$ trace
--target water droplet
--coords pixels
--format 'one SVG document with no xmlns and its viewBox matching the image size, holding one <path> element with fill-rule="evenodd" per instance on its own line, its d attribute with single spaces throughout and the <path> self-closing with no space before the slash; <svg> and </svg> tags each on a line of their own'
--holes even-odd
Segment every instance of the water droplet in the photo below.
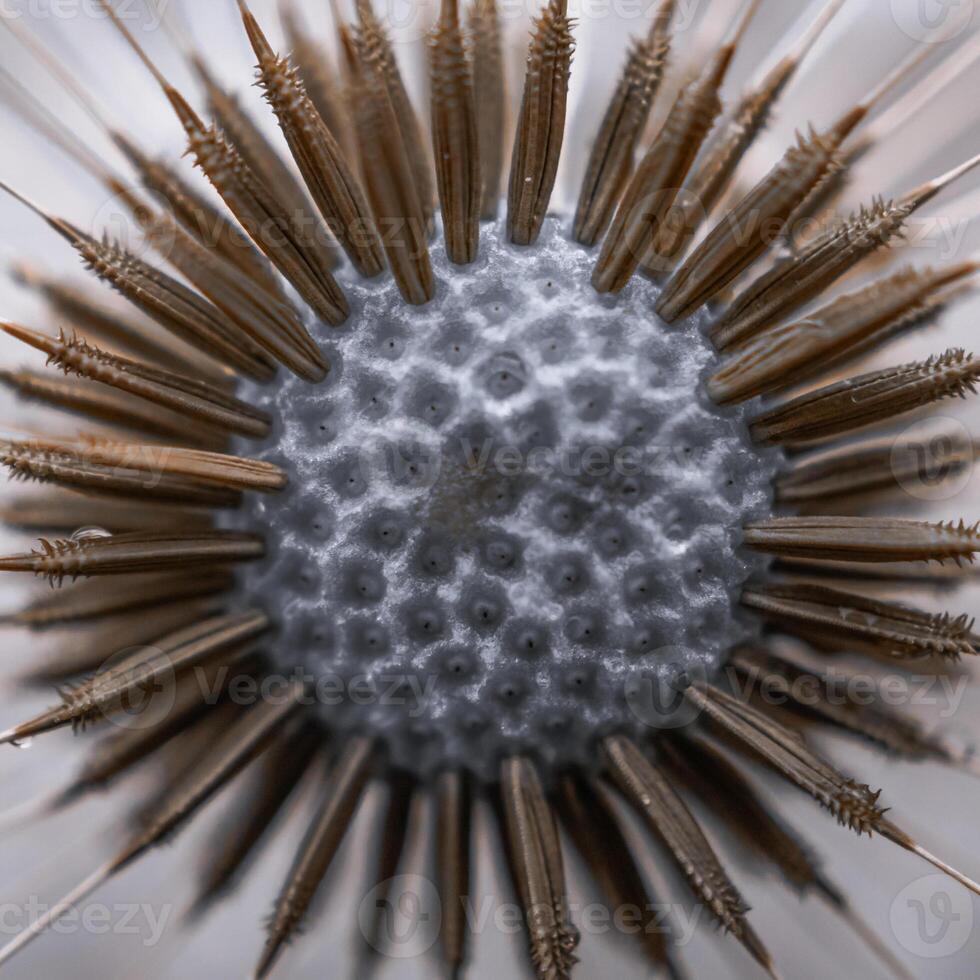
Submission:
<svg viewBox="0 0 980 980">
<path fill-rule="evenodd" d="M 97 526 L 85 526 L 78 529 L 72 533 L 71 538 L 72 542 L 81 542 L 91 540 L 103 539 L 112 537 L 112 532 Z"/>
</svg>

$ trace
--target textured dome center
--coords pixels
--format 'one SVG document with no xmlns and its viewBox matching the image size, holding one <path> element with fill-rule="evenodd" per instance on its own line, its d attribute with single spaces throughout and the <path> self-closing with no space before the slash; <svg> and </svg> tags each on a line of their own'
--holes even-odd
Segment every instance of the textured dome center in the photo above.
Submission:
<svg viewBox="0 0 980 980">
<path fill-rule="evenodd" d="M 313 328 L 333 367 L 326 384 L 314 387 L 294 378 L 250 395 L 279 418 L 277 431 L 264 456 L 289 468 L 292 483 L 284 498 L 252 501 L 245 523 L 269 526 L 270 558 L 246 573 L 245 588 L 280 619 L 275 661 L 286 671 L 301 668 L 319 683 L 325 722 L 345 730 L 367 730 L 387 740 L 394 763 L 420 773 L 452 761 L 492 775 L 499 752 L 532 749 L 551 764 L 587 761 L 596 735 L 654 724 L 637 692 L 680 671 L 712 671 L 743 630 L 734 601 L 756 559 L 737 550 L 742 522 L 770 511 L 769 487 L 775 462 L 747 444 L 741 411 L 720 412 L 703 396 L 701 378 L 712 356 L 698 320 L 667 328 L 652 312 L 657 287 L 638 280 L 617 297 L 598 296 L 590 284 L 592 257 L 549 220 L 536 247 L 505 245 L 502 228 L 484 227 L 478 262 L 449 270 L 441 247 L 432 248 L 438 285 L 436 299 L 422 308 L 406 307 L 392 282 L 346 283 L 354 312 L 344 329 Z"/>
</svg>

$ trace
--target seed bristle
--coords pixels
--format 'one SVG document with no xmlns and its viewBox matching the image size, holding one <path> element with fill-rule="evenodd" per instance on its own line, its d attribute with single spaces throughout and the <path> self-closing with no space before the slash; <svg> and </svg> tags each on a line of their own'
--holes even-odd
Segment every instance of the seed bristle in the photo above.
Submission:
<svg viewBox="0 0 980 980">
<path fill-rule="evenodd" d="M 208 426 L 256 438 L 263 438 L 270 430 L 271 420 L 268 415 L 202 381 L 169 372 L 101 350 L 75 334 L 69 339 L 63 331 L 55 338 L 7 321 L 0 320 L 0 330 L 47 354 L 49 364 L 61 369 L 65 374 L 92 380 L 165 407 L 177 413 L 204 423 Z M 186 425 L 180 436 L 187 436 Z"/>
<path fill-rule="evenodd" d="M 542 14 L 535 20 L 528 51 L 524 87 L 511 160 L 508 194 L 507 234 L 510 241 L 519 245 L 530 245 L 536 241 L 546 214 L 555 182 L 564 135 L 568 88 L 574 44 L 572 34 L 573 23 L 567 15 L 567 0 L 548 0 Z"/>
<path fill-rule="evenodd" d="M 980 550 L 980 530 L 963 522 L 934 523 L 875 517 L 782 517 L 751 523 L 744 529 L 744 542 L 747 546 L 770 554 L 797 558 L 869 563 L 896 562 L 973 562 L 975 553 Z"/>
<path fill-rule="evenodd" d="M 266 943 L 253 977 L 258 980 L 267 977 L 284 946 L 297 930 L 341 843 L 350 824 L 367 782 L 374 755 L 374 746 L 370 740 L 362 737 L 348 739 L 331 771 L 328 786 L 277 901 L 268 929 Z"/>
<path fill-rule="evenodd" d="M 532 965 L 540 980 L 566 980 L 577 959 L 574 954 L 579 935 L 570 922 L 563 861 L 554 815 L 547 800 L 535 765 L 528 758 L 512 757 L 501 762 L 501 788 L 509 858 L 514 881 L 524 910 Z"/>
<path fill-rule="evenodd" d="M 975 385 L 980 376 L 980 360 L 960 349 L 951 349 L 945 353 L 927 359 L 854 377 L 804 394 L 753 418 L 750 425 L 751 438 L 761 445 L 786 444 L 805 444 L 848 433 L 894 419 L 913 410 L 953 397 L 963 398 L 975 392 Z"/>
<path fill-rule="evenodd" d="M 769 328 L 738 347 L 727 362 L 722 364 L 707 382 L 708 393 L 719 404 L 730 404 L 775 391 L 813 377 L 923 321 L 955 296 L 955 290 L 979 268 L 973 261 L 937 270 L 905 268 L 834 300 L 798 321 Z"/>
<path fill-rule="evenodd" d="M 288 59 L 277 55 L 244 0 L 239 0 L 239 9 L 258 62 L 258 80 L 268 102 L 274 111 L 285 139 L 324 220 L 357 270 L 364 276 L 373 277 L 381 272 L 384 264 L 381 247 L 364 195 L 337 142 L 311 100 L 297 70 Z"/>
<path fill-rule="evenodd" d="M 719 93 L 735 54 L 739 39 L 748 27 L 759 4 L 754 0 L 743 11 L 732 30 L 732 37 L 717 50 L 700 76 L 689 83 L 681 90 L 660 131 L 635 171 L 623 196 L 604 241 L 592 277 L 593 286 L 601 293 L 621 291 L 632 277 L 662 229 L 704 142 L 722 109 Z"/>
<path fill-rule="evenodd" d="M 605 233 L 613 217 L 616 205 L 628 182 L 633 168 L 636 146 L 645 129 L 656 94 L 666 69 L 671 43 L 669 28 L 676 3 L 666 1 L 658 8 L 648 36 L 632 41 L 620 78 L 603 115 L 590 155 L 578 201 L 573 228 L 574 239 L 584 245 L 593 246 Z"/>
<path fill-rule="evenodd" d="M 697 822 L 662 769 L 650 761 L 628 737 L 611 735 L 604 740 L 603 747 L 610 777 L 666 847 L 697 898 L 701 901 L 723 928 L 743 944 L 766 971 L 772 973 L 772 960 L 751 929 L 746 918 L 748 907 L 727 874 Z"/>
<path fill-rule="evenodd" d="M 474 0 L 469 8 L 467 21 L 471 39 L 470 49 L 479 157 L 479 169 L 482 187 L 481 206 L 481 218 L 486 221 L 495 220 L 499 206 L 504 160 L 505 141 L 499 137 L 507 131 L 507 104 L 500 22 L 496 0 Z"/>
<path fill-rule="evenodd" d="M 440 16 L 429 38 L 432 135 L 437 188 L 442 212 L 446 249 L 450 262 L 467 265 L 475 260 L 478 247 L 482 188 L 476 107 L 470 63 L 466 53 L 459 15 L 459 0 L 442 0 Z"/>
<path fill-rule="evenodd" d="M 100 575 L 126 575 L 204 566 L 219 566 L 234 562 L 259 560 L 266 553 L 263 539 L 257 535 L 223 531 L 209 531 L 195 534 L 138 532 L 122 533 L 105 537 L 89 537 L 55 540 L 41 539 L 39 547 L 29 553 L 0 558 L 0 571 L 28 572 L 48 579 L 51 584 L 60 586 L 66 578 L 74 579 Z"/>
<path fill-rule="evenodd" d="M 436 867 L 440 898 L 444 912 L 440 939 L 444 961 L 451 976 L 460 976 L 466 962 L 470 927 L 464 912 L 471 893 L 472 808 L 471 788 L 466 773 L 461 770 L 447 770 L 438 776 L 436 784 Z"/>
<path fill-rule="evenodd" d="M 822 11 L 789 52 L 756 84 L 747 89 L 725 123 L 712 134 L 700 158 L 688 179 L 672 214 L 657 235 L 642 263 L 645 272 L 655 277 L 670 270 L 729 188 L 739 164 L 767 126 L 773 110 L 805 57 L 841 8 L 844 0 L 829 0 Z"/>
</svg>

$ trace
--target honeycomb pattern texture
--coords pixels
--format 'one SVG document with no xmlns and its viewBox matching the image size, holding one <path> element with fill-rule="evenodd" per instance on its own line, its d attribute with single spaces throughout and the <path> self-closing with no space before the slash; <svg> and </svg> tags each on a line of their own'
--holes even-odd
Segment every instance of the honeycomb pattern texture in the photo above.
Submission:
<svg viewBox="0 0 980 980">
<path fill-rule="evenodd" d="M 505 245 L 501 227 L 483 227 L 479 260 L 465 268 L 448 266 L 438 239 L 431 248 L 439 288 L 435 300 L 422 308 L 406 307 L 391 280 L 345 283 L 354 312 L 344 328 L 314 327 L 333 367 L 326 383 L 313 387 L 296 378 L 247 393 L 277 417 L 277 429 L 260 455 L 288 468 L 292 484 L 283 495 L 251 499 L 240 521 L 268 528 L 269 558 L 246 573 L 242 587 L 279 618 L 274 657 L 284 671 L 302 670 L 319 684 L 325 722 L 338 730 L 371 732 L 387 743 L 392 763 L 423 775 L 446 763 L 469 765 L 481 778 L 492 778 L 502 751 L 531 750 L 549 766 L 589 762 L 597 737 L 611 730 L 650 731 L 671 707 L 646 693 L 683 675 L 717 669 L 727 648 L 751 629 L 737 611 L 737 592 L 760 560 L 737 549 L 744 520 L 770 511 L 770 482 L 779 458 L 750 447 L 741 411 L 718 411 L 703 394 L 701 380 L 713 358 L 699 320 L 668 328 L 652 313 L 657 287 L 637 278 L 619 297 L 600 297 L 588 283 L 593 259 L 549 219 L 536 247 Z"/>
</svg>

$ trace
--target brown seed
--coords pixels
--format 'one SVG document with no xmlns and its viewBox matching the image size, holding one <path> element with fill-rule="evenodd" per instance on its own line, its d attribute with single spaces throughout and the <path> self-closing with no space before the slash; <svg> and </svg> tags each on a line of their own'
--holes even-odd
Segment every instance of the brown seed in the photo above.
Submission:
<svg viewBox="0 0 980 980">
<path fill-rule="evenodd" d="M 373 30 L 362 28 L 350 63 L 352 104 L 366 190 L 393 276 L 404 299 L 412 305 L 426 304 L 434 295 L 434 283 L 427 241 L 428 216 L 415 169 L 403 139 L 393 139 L 391 134 L 400 133 L 395 105 L 392 100 L 385 53 L 386 49 Z"/>
<path fill-rule="evenodd" d="M 861 595 L 815 585 L 772 584 L 746 587 L 742 595 L 742 603 L 792 631 L 797 626 L 809 635 L 822 634 L 845 649 L 855 643 L 875 647 L 876 651 L 893 657 L 910 658 L 936 656 L 954 660 L 977 654 L 980 639 L 972 633 L 972 623 L 966 614 L 953 618 L 949 613 L 933 614 L 892 602 L 875 600 Z"/>
<path fill-rule="evenodd" d="M 662 228 L 692 167 L 705 140 L 722 108 L 719 93 L 739 43 L 759 5 L 758 0 L 752 0 L 736 21 L 729 40 L 718 49 L 700 76 L 685 86 L 680 93 L 660 131 L 633 175 L 619 206 L 603 245 L 592 276 L 593 286 L 600 292 L 619 292 L 626 286 Z"/>
<path fill-rule="evenodd" d="M 451 770 L 439 774 L 436 786 L 436 820 L 437 872 L 440 896 L 444 916 L 440 935 L 444 959 L 451 976 L 460 976 L 467 957 L 469 927 L 465 914 L 466 904 L 471 894 L 470 884 L 472 839 L 471 820 L 472 799 L 468 778 L 463 770 Z"/>
<path fill-rule="evenodd" d="M 96 381 L 204 423 L 208 426 L 256 438 L 262 438 L 268 434 L 271 422 L 268 415 L 237 399 L 226 395 L 205 382 L 153 368 L 149 365 L 107 353 L 74 334 L 70 339 L 62 332 L 57 339 L 6 321 L 0 320 L 0 330 L 47 354 L 49 365 L 55 365 L 67 374 Z"/>
<path fill-rule="evenodd" d="M 213 383 L 226 387 L 235 380 L 231 369 L 215 362 L 197 350 L 185 347 L 179 339 L 170 334 L 163 339 L 151 336 L 155 325 L 148 321 L 142 322 L 138 316 L 131 319 L 120 316 L 115 307 L 104 303 L 94 290 L 74 284 L 22 262 L 13 266 L 12 275 L 15 280 L 38 293 L 51 308 L 52 313 L 83 330 L 86 335 L 97 338 L 114 350 L 138 357 L 175 372 L 208 378 Z"/>
<path fill-rule="evenodd" d="M 185 824 L 235 775 L 266 747 L 273 734 L 286 722 L 296 709 L 301 692 L 297 689 L 291 697 L 275 704 L 265 704 L 243 713 L 238 721 L 224 732 L 208 756 L 207 763 L 196 768 L 194 774 L 162 799 L 153 820 L 130 840 L 116 855 L 94 872 L 60 901 L 53 905 L 0 950 L 0 964 L 6 962 L 33 939 L 62 917 L 67 911 L 145 853 L 168 838 Z"/>
<path fill-rule="evenodd" d="M 356 41 L 361 53 L 362 68 L 369 70 L 375 74 L 375 83 L 383 89 L 393 110 L 395 126 L 384 133 L 387 140 L 398 132 L 403 150 L 407 158 L 426 227 L 431 223 L 435 198 L 430 160 L 427 156 L 420 121 L 409 98 L 401 75 L 387 29 L 372 11 L 371 0 L 355 0 L 358 22 Z M 362 145 L 362 164 L 364 150 Z"/>
<path fill-rule="evenodd" d="M 662 770 L 648 759 L 630 739 L 624 736 L 611 736 L 604 739 L 603 746 L 610 777 L 668 850 L 695 895 L 724 929 L 733 935 L 769 973 L 773 972 L 772 960 L 745 918 L 748 908 L 695 819 Z"/>
<path fill-rule="evenodd" d="M 181 441 L 199 448 L 222 450 L 228 441 L 225 433 L 201 427 L 192 432 L 188 430 L 186 418 L 150 405 L 124 393 L 93 387 L 75 379 L 53 376 L 43 372 L 25 371 L 14 372 L 0 371 L 0 381 L 25 400 L 36 401 L 53 408 L 82 415 L 89 419 L 126 431 L 130 437 L 157 438 L 166 441 Z"/>
<path fill-rule="evenodd" d="M 960 349 L 954 349 L 932 358 L 851 378 L 798 397 L 769 411 L 757 415 L 750 423 L 751 437 L 760 445 L 807 443 L 856 431 L 867 426 L 891 420 L 913 410 L 952 397 L 964 398 L 967 393 L 973 393 L 980 374 L 980 361 Z"/>
<path fill-rule="evenodd" d="M 39 548 L 28 554 L 0 558 L 0 571 L 19 571 L 45 577 L 54 585 L 61 585 L 64 579 L 104 575 L 126 575 L 257 560 L 265 555 L 263 539 L 255 535 L 221 531 L 194 533 L 127 533 L 101 537 L 89 537 L 52 541 L 42 539 Z"/>
<path fill-rule="evenodd" d="M 889 518 L 857 517 L 785 517 L 750 523 L 744 530 L 744 543 L 755 550 L 781 556 L 875 563 L 928 561 L 961 563 L 965 561 L 972 563 L 975 553 L 980 550 L 980 531 L 963 523 L 927 523 Z"/>
<path fill-rule="evenodd" d="M 698 230 L 729 188 L 738 165 L 768 124 L 772 111 L 802 62 L 842 6 L 844 0 L 829 0 L 820 14 L 790 51 L 760 81 L 745 92 L 727 120 L 711 136 L 677 203 L 677 212 L 662 228 L 644 260 L 644 270 L 655 277 L 672 268 L 675 259 L 684 252 Z"/>
<path fill-rule="evenodd" d="M 863 259 L 891 244 L 902 231 L 909 217 L 953 182 L 980 164 L 979 155 L 974 158 L 910 192 L 898 202 L 886 204 L 879 199 L 846 220 L 839 222 L 809 245 L 780 261 L 738 295 L 711 331 L 711 339 L 719 350 L 741 342 L 820 295 Z"/>
<path fill-rule="evenodd" d="M 467 264 L 475 260 L 479 242 L 479 226 L 482 190 L 476 109 L 470 65 L 466 54 L 459 17 L 459 0 L 442 0 L 440 17 L 430 36 L 431 115 L 434 160 L 447 254 L 452 263 Z"/>
<path fill-rule="evenodd" d="M 870 94 L 820 134 L 813 130 L 791 147 L 782 160 L 714 229 L 678 270 L 665 287 L 656 305 L 657 314 L 670 323 L 687 316 L 715 297 L 770 248 L 787 227 L 800 207 L 827 176 L 840 166 L 838 151 L 845 140 L 868 115 L 874 106 L 905 78 L 930 52 L 918 49 Z"/>
<path fill-rule="evenodd" d="M 68 592 L 51 593 L 41 597 L 22 610 L 3 619 L 10 624 L 37 630 L 107 618 L 132 611 L 163 606 L 200 597 L 228 592 L 234 587 L 234 580 L 230 573 L 222 571 L 204 571 L 190 574 L 175 574 L 135 577 L 126 583 L 115 582 L 112 586 L 106 581 L 83 582 Z"/>
<path fill-rule="evenodd" d="M 500 24 L 496 0 L 473 0 L 468 12 L 468 25 L 471 37 L 471 55 L 473 86 L 477 124 L 477 140 L 482 191 L 481 218 L 486 221 L 495 221 L 499 207 L 505 143 L 500 135 L 507 131 L 507 98 Z"/>
<path fill-rule="evenodd" d="M 346 299 L 331 272 L 333 257 L 317 220 L 306 208 L 293 207 L 277 197 L 277 188 L 251 166 L 222 130 L 214 126 L 207 126 L 182 95 L 168 83 L 106 0 L 99 0 L 115 25 L 159 85 L 185 130 L 190 150 L 199 166 L 252 239 L 320 317 L 332 325 L 341 325 L 350 313 Z"/>
<path fill-rule="evenodd" d="M 298 72 L 287 59 L 277 56 L 244 0 L 239 0 L 239 7 L 252 46 L 258 60 L 258 78 L 267 100 L 272 107 L 297 165 L 322 216 L 357 270 L 366 277 L 378 275 L 383 269 L 382 249 L 364 195 L 339 146 L 308 95 Z"/>
<path fill-rule="evenodd" d="M 217 654 L 236 649 L 253 641 L 269 627 L 270 620 L 262 613 L 253 612 L 234 615 L 220 615 L 160 638 L 152 646 L 126 653 L 116 662 L 110 662 L 91 677 L 62 692 L 62 704 L 0 734 L 0 744 L 21 742 L 45 733 L 69 726 L 79 729 L 145 702 L 140 701 L 141 692 L 160 690 L 181 672 L 202 664 Z"/>
<path fill-rule="evenodd" d="M 723 350 L 734 344 L 743 343 L 829 289 L 836 281 L 873 252 L 886 248 L 901 232 L 914 209 L 908 202 L 885 202 L 877 198 L 867 207 L 838 222 L 813 242 L 791 256 L 778 260 L 772 268 L 740 291 L 710 331 L 711 340 L 718 349 Z"/>
<path fill-rule="evenodd" d="M 234 834 L 224 822 L 209 841 L 201 857 L 200 880 L 191 915 L 195 917 L 205 912 L 212 904 L 228 895 L 271 837 L 270 831 L 283 813 L 286 805 L 307 776 L 323 743 L 323 733 L 314 726 L 306 726 L 297 733 L 287 731 L 279 737 L 256 765 L 249 782 L 240 792 L 228 821 L 234 828 Z"/>
<path fill-rule="evenodd" d="M 733 744 L 759 758 L 830 811 L 841 823 L 862 834 L 877 830 L 884 812 L 877 804 L 880 793 L 871 791 L 867 785 L 858 783 L 842 774 L 810 750 L 795 733 L 753 708 L 709 685 L 693 684 L 685 690 L 685 698 L 700 712 L 703 719 L 732 740 Z"/>
<path fill-rule="evenodd" d="M 975 460 L 975 447 L 960 432 L 954 430 L 922 435 L 923 443 L 929 439 L 925 452 L 922 444 L 896 445 L 893 439 L 860 445 L 797 464 L 778 476 L 775 483 L 777 501 L 797 507 L 827 507 L 827 500 L 843 502 L 871 494 L 907 492 L 909 486 L 926 487 L 959 477 Z"/>
<path fill-rule="evenodd" d="M 331 57 L 323 45 L 314 39 L 301 19 L 294 0 L 281 0 L 279 7 L 280 18 L 291 55 L 307 92 L 321 118 L 341 148 L 347 161 L 354 166 L 357 151 L 350 114 L 345 103 L 343 87 L 336 75 Z"/>
<path fill-rule="evenodd" d="M 950 288 L 980 269 L 976 262 L 966 262 L 939 270 L 906 268 L 832 301 L 799 321 L 770 328 L 744 344 L 712 375 L 707 384 L 709 394 L 718 404 L 729 404 L 772 392 L 822 373 L 845 358 L 850 358 L 933 315 L 951 295 Z"/>
<path fill-rule="evenodd" d="M 8 526 L 23 530 L 43 532 L 72 532 L 81 527 L 101 527 L 112 533 L 155 530 L 188 531 L 210 530 L 213 526 L 213 518 L 209 511 L 111 499 L 105 500 L 66 491 L 33 492 L 28 498 L 15 498 L 0 510 L 0 520 Z"/>
<path fill-rule="evenodd" d="M 554 186 L 564 134 L 568 84 L 574 47 L 571 21 L 567 15 L 567 0 L 548 0 L 543 12 L 535 21 L 528 52 L 524 89 L 511 162 L 508 196 L 507 230 L 509 240 L 518 245 L 532 245 L 539 235 Z"/>
<path fill-rule="evenodd" d="M 374 745 L 367 738 L 355 737 L 347 740 L 333 768 L 323 800 L 299 850 L 288 878 L 276 902 L 275 910 L 269 924 L 265 947 L 254 975 L 257 979 L 267 977 L 283 947 L 295 935 L 351 823 L 369 776 L 374 753 Z"/>
<path fill-rule="evenodd" d="M 570 923 L 561 848 L 554 816 L 545 796 L 536 768 L 529 759 L 512 756 L 501 763 L 501 788 L 509 858 L 516 887 L 525 913 L 532 966 L 540 980 L 566 980 L 576 960 L 574 952 L 579 937 Z"/>
<path fill-rule="evenodd" d="M 912 976 L 897 960 L 882 940 L 869 929 L 837 887 L 828 880 L 808 843 L 774 813 L 757 788 L 750 784 L 746 776 L 715 747 L 702 737 L 689 735 L 681 739 L 665 739 L 659 753 L 674 776 L 691 788 L 728 828 L 735 831 L 741 844 L 761 862 L 774 865 L 792 886 L 805 897 L 813 893 L 827 902 L 897 977 L 913 980 Z"/>
<path fill-rule="evenodd" d="M 173 167 L 161 160 L 154 160 L 141 150 L 131 137 L 114 127 L 108 120 L 108 116 L 93 97 L 61 63 L 57 57 L 17 18 L 4 18 L 3 23 L 63 87 L 126 157 L 149 189 L 165 198 L 180 222 L 203 245 L 219 252 L 226 261 L 232 264 L 282 302 L 285 298 L 278 280 L 270 265 L 234 223 L 230 221 L 204 197 L 196 192 Z"/>
<path fill-rule="evenodd" d="M 579 853 L 602 890 L 608 909 L 635 909 L 638 916 L 636 935 L 653 967 L 669 976 L 677 973 L 669 943 L 670 926 L 659 920 L 658 905 L 651 896 L 607 791 L 583 775 L 564 775 L 558 785 L 556 805 L 561 821 L 572 838 Z"/>
<path fill-rule="evenodd" d="M 28 441 L 0 443 L 0 462 L 10 470 L 14 479 L 52 483 L 65 488 L 108 497 L 119 497 L 149 505 L 158 503 L 183 506 L 232 508 L 240 505 L 240 493 L 234 490 L 206 485 L 178 476 L 160 473 L 147 466 L 152 463 L 152 455 L 163 447 L 143 446 L 144 461 L 134 458 L 129 465 L 108 464 L 88 447 Z"/>
<path fill-rule="evenodd" d="M 666 67 L 670 46 L 670 26 L 677 0 L 664 0 L 654 16 L 654 21 L 646 38 L 632 42 L 621 76 L 604 114 L 591 151 L 577 206 L 573 229 L 574 240 L 589 246 L 594 245 L 606 231 L 632 171 L 636 146 L 646 126 L 650 111 Z"/>
</svg>

